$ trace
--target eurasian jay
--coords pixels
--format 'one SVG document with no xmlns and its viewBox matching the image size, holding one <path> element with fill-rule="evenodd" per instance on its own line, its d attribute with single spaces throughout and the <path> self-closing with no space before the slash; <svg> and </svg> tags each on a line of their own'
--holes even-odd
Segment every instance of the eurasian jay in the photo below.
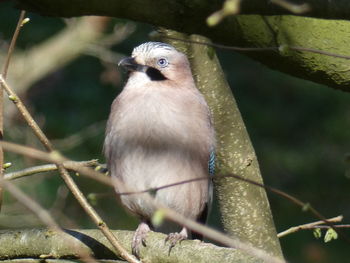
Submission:
<svg viewBox="0 0 350 263">
<path fill-rule="evenodd" d="M 153 192 L 155 200 L 189 218 L 198 221 L 205 222 L 211 201 L 212 191 L 210 175 L 214 173 L 215 151 L 215 135 L 208 106 L 203 96 L 196 87 L 187 57 L 170 45 L 158 42 L 147 42 L 136 47 L 133 51 L 131 57 L 122 59 L 118 65 L 125 67 L 129 73 L 129 77 L 123 90 L 113 103 L 107 125 L 104 146 L 104 151 L 107 161 L 107 165 L 112 178 L 118 178 L 123 184 L 135 192 L 149 190 Z M 127 209 L 140 218 L 140 223 L 134 235 L 132 246 L 133 253 L 138 255 L 140 245 L 144 243 L 147 232 L 153 227 L 150 220 L 157 209 L 144 198 L 144 192 L 126 195 L 120 195 L 121 202 Z M 164 222 L 157 230 L 169 234 L 167 240 L 171 241 L 171 248 L 177 242 L 188 238 L 190 234 L 187 229 L 169 222 Z M 170 187 L 162 188 L 167 185 L 192 179 L 205 177 L 209 179 L 189 182 Z M 115 187 L 117 194 L 124 191 L 123 187 L 116 182 Z"/>
</svg>

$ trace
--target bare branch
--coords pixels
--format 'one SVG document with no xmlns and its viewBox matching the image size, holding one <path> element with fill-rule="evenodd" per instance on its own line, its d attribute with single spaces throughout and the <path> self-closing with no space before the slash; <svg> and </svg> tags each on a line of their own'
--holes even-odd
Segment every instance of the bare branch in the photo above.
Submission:
<svg viewBox="0 0 350 263">
<path fill-rule="evenodd" d="M 32 119 L 31 115 L 21 100 L 14 91 L 10 87 L 5 80 L 3 76 L 4 75 L 0 75 L 0 84 L 4 89 L 8 95 L 9 99 L 15 104 L 22 116 L 33 131 L 37 137 L 39 139 L 46 149 L 48 149 L 52 150 L 53 148 L 52 144 L 50 142 L 40 128 L 33 118 Z"/>
<path fill-rule="evenodd" d="M 63 235 L 69 235 L 65 232 L 61 228 L 47 210 L 42 207 L 34 200 L 22 191 L 12 183 L 0 178 L 0 185 L 4 186 L 7 191 L 23 205 L 31 211 L 46 225 L 51 229 L 47 231 L 47 233 L 51 232 L 51 234 L 57 232 Z M 97 263 L 88 253 L 84 252 L 78 251 L 78 255 L 80 259 L 81 259 L 85 262 L 92 262 Z M 68 245 L 71 247 L 75 247 L 72 241 L 69 241 Z"/>
<path fill-rule="evenodd" d="M 12 180 L 35 174 L 47 172 L 52 171 L 57 171 L 57 165 L 53 164 L 45 164 L 47 165 L 43 165 L 31 167 L 18 171 L 4 174 L 4 179 L 6 180 Z M 70 161 L 63 162 L 62 164 L 66 169 L 71 170 L 76 170 L 77 165 L 78 166 L 85 166 L 89 167 L 94 166 L 99 166 L 98 160 L 96 158 L 95 160 L 85 161 L 80 162 Z"/>
<path fill-rule="evenodd" d="M 58 171 L 68 187 L 79 203 L 97 226 L 103 232 L 106 237 L 111 243 L 120 253 L 124 259 L 131 263 L 135 263 L 139 262 L 136 258 L 128 253 L 128 252 L 120 243 L 110 230 L 107 225 L 88 202 L 83 194 L 73 180 L 64 166 L 60 163 L 56 163 Z M 0 74 L 0 83 L 8 94 L 10 99 L 12 100 L 26 121 L 29 126 L 31 127 L 35 134 L 49 152 L 54 153 L 54 149 L 52 145 L 46 136 L 32 117 L 24 105 L 15 93 L 9 86 Z"/>
<path fill-rule="evenodd" d="M 23 193 L 20 189 L 13 184 L 1 178 L 0 181 L 0 185 L 5 186 L 6 190 L 10 192 L 12 196 L 16 198 L 20 203 L 24 205 L 38 217 L 43 223 L 51 228 L 55 231 L 60 231 L 60 227 L 59 226 L 47 211 L 40 206 L 40 205 L 27 195 Z"/>
<path fill-rule="evenodd" d="M 300 4 L 293 4 L 286 0 L 270 0 L 271 2 L 282 7 L 283 8 L 291 12 L 292 13 L 301 15 L 311 10 L 311 9 L 310 5 L 306 3 Z"/>
<path fill-rule="evenodd" d="M 76 147 L 81 144 L 85 141 L 90 138 L 92 138 L 98 135 L 104 133 L 104 129 L 106 122 L 104 121 L 99 121 L 101 122 L 94 123 L 86 127 L 85 127 L 80 131 L 76 133 L 72 134 L 65 138 L 61 139 L 52 140 L 53 144 L 58 146 L 56 147 L 61 151 L 66 151 L 69 149 Z"/>
<path fill-rule="evenodd" d="M 210 26 L 214 26 L 221 22 L 226 16 L 232 15 L 236 15 L 240 12 L 240 8 L 241 0 L 226 0 L 224 1 L 222 9 L 219 10 L 210 15 L 207 19 L 207 24 Z"/>
<path fill-rule="evenodd" d="M 267 51 L 280 52 L 284 52 L 288 50 L 307 52 L 328 56 L 336 58 L 340 58 L 348 60 L 350 60 L 350 56 L 348 55 L 344 55 L 316 49 L 304 47 L 296 46 L 290 46 L 286 45 L 277 47 L 270 46 L 272 47 L 243 47 L 223 45 L 221 44 L 208 42 L 196 41 L 188 39 L 184 39 L 173 37 L 168 36 L 164 36 L 165 39 L 175 40 L 193 44 L 204 45 L 209 46 L 220 49 L 227 50 L 246 52 L 260 52 Z M 158 33 L 153 33 L 156 34 Z"/>
<path fill-rule="evenodd" d="M 292 227 L 286 230 L 279 233 L 278 234 L 277 236 L 280 238 L 292 233 L 294 233 L 301 230 L 308 229 L 312 229 L 316 227 L 320 228 L 323 227 L 318 225 L 323 224 L 327 223 L 326 222 L 322 220 L 323 221 L 318 221 L 310 223 Z M 327 222 L 335 223 L 337 222 L 341 222 L 343 218 L 343 216 L 341 215 L 339 216 L 327 219 Z M 339 227 L 336 225 L 332 225 L 332 227 L 337 228 Z M 331 226 L 323 226 L 329 228 L 331 227 Z"/>
<path fill-rule="evenodd" d="M 13 52 L 20 29 L 22 26 L 23 20 L 25 15 L 25 11 L 21 11 L 21 13 L 14 33 L 12 37 L 11 41 L 6 57 L 5 62 L 3 66 L 2 73 L 5 79 L 6 79 L 7 74 L 9 65 L 11 58 L 11 56 Z M 4 139 L 3 138 L 3 120 L 4 114 L 3 110 L 4 108 L 3 101 L 3 89 L 4 88 L 0 87 L 0 140 Z M 2 179 L 3 178 L 3 174 L 4 156 L 3 150 L 0 146 L 0 179 Z M 0 210 L 1 210 L 3 194 L 3 190 L 0 186 Z"/>
<path fill-rule="evenodd" d="M 33 148 L 21 145 L 3 141 L 0 141 L 0 146 L 4 147 L 7 150 L 13 152 L 36 159 L 45 161 L 61 165 L 66 162 L 74 162 L 69 160 L 57 152 L 48 153 L 43 151 L 38 150 Z M 70 168 L 75 171 L 88 177 L 98 181 L 109 186 L 113 186 L 112 182 L 111 182 L 110 178 L 104 175 L 99 172 L 87 167 L 77 165 L 76 167 L 72 166 Z"/>
<path fill-rule="evenodd" d="M 23 25 L 23 21 L 26 12 L 22 10 L 14 33 L 12 37 L 11 41 L 4 64 L 2 70 L 2 74 L 4 78 L 5 80 L 7 76 L 8 69 L 10 62 L 15 46 L 20 30 Z"/>
</svg>

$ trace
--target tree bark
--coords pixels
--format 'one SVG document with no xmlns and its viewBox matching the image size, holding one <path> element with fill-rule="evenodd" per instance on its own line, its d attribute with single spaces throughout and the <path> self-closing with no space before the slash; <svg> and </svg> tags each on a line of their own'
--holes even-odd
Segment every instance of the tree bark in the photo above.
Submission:
<svg viewBox="0 0 350 263">
<path fill-rule="evenodd" d="M 167 0 L 157 2 L 152 0 L 120 0 L 116 1 L 112 0 L 106 0 L 102 1 L 96 0 L 85 1 L 83 2 L 76 0 L 69 1 L 67 0 L 57 0 L 53 1 L 47 0 L 14 0 L 17 4 L 19 8 L 27 9 L 31 11 L 53 16 L 63 16 L 67 17 L 72 16 L 91 15 L 91 12 L 103 12 L 107 15 L 111 16 L 111 14 L 116 12 L 121 13 L 126 9 L 131 12 L 144 13 L 149 13 L 149 8 L 154 8 L 155 11 L 177 12 L 176 9 L 183 10 L 193 9 L 201 12 L 206 11 L 208 15 L 222 8 L 223 1 L 197 1 L 179 0 L 175 1 Z M 350 20 L 350 2 L 347 0 L 309 0 L 295 1 L 287 1 L 296 5 L 305 3 L 310 7 L 309 11 L 301 14 L 301 15 L 309 17 L 329 19 L 337 19 Z M 271 2 L 273 1 L 250 0 L 241 0 L 240 7 L 240 14 L 276 15 L 295 15 L 290 11 Z M 50 2 L 55 2 L 52 6 L 49 5 Z M 148 8 L 138 8 L 140 5 Z M 114 9 L 110 7 L 118 7 L 119 10 Z"/>
<path fill-rule="evenodd" d="M 262 179 L 255 153 L 237 105 L 220 65 L 213 48 L 206 46 L 190 44 L 178 41 L 169 41 L 173 45 L 186 54 L 189 58 L 197 86 L 204 95 L 212 112 L 217 138 L 217 176 L 231 173 L 262 183 Z M 255 247 L 260 248 L 273 255 L 283 258 L 281 249 L 273 221 L 271 212 L 265 190 L 248 183 L 232 178 L 215 180 L 215 191 L 219 201 L 222 222 L 226 232 L 244 242 L 248 242 Z M 189 37 L 183 34 L 167 30 L 161 30 L 161 37 L 172 37 L 198 41 L 210 41 L 204 37 L 193 35 Z"/>
<path fill-rule="evenodd" d="M 207 37 L 216 43 L 245 47 L 260 47 L 265 48 L 270 47 L 293 46 L 316 49 L 344 55 L 350 55 L 347 38 L 350 34 L 350 22 L 339 20 L 325 20 L 305 17 L 289 16 L 274 16 L 266 17 L 261 15 L 284 14 L 288 12 L 273 5 L 268 1 L 242 1 L 241 14 L 260 14 L 258 15 L 243 15 L 226 17 L 217 27 L 207 27 L 206 18 L 215 11 L 221 9 L 222 1 L 191 1 L 179 0 L 175 1 L 167 0 L 162 1 L 144 0 L 93 0 L 87 1 L 69 0 L 17 0 L 18 7 L 44 15 L 66 17 L 89 15 L 99 15 L 125 18 L 171 29 L 190 34 L 199 34 Z M 312 53 L 308 51 L 293 51 L 284 49 L 280 51 L 240 52 L 274 69 L 308 80 L 346 91 L 350 91 L 350 80 L 349 60 L 321 54 Z M 308 0 L 313 10 L 306 15 L 327 18 L 349 18 L 350 1 L 345 0 L 331 1 L 323 0 Z"/>
<path fill-rule="evenodd" d="M 118 259 L 118 255 L 109 242 L 103 235 L 100 230 L 66 230 L 66 233 L 60 233 L 45 229 L 33 229 L 29 230 L 5 231 L 0 231 L 0 260 L 18 259 L 22 258 L 41 259 L 60 259 L 65 258 L 76 259 L 84 253 L 93 257 L 98 260 L 103 259 L 107 260 Z M 142 262 L 150 262 L 154 263 L 163 262 L 182 262 L 186 263 L 203 262 L 245 262 L 250 263 L 263 261 L 249 256 L 236 249 L 225 248 L 197 241 L 190 240 L 186 240 L 176 245 L 168 255 L 169 245 L 164 243 L 165 235 L 160 233 L 150 232 L 147 236 L 147 247 L 142 246 L 140 254 Z M 112 231 L 130 252 L 133 232 L 127 231 Z"/>
</svg>

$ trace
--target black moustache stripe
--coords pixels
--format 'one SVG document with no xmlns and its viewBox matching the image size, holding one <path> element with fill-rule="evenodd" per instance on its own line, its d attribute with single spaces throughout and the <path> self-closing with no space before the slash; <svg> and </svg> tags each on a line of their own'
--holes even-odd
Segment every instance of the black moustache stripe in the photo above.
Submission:
<svg viewBox="0 0 350 263">
<path fill-rule="evenodd" d="M 158 69 L 151 67 L 147 67 L 147 70 L 146 68 L 145 72 L 149 78 L 153 81 L 159 81 L 166 80 L 166 78 Z"/>
</svg>

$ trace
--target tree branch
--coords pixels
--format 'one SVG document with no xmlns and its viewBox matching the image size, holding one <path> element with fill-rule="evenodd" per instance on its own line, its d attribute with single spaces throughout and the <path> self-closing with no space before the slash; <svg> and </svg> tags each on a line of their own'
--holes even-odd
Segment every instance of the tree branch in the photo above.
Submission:
<svg viewBox="0 0 350 263">
<path fill-rule="evenodd" d="M 131 1 L 125 0 L 106 0 L 102 1 L 96 0 L 91 0 L 87 3 L 76 0 L 69 1 L 35 0 L 15 0 L 18 8 L 26 9 L 29 11 L 39 13 L 43 15 L 69 17 L 87 15 L 103 15 L 112 16 L 116 13 L 120 14 L 129 15 L 126 13 L 133 13 L 141 15 L 143 13 L 145 18 L 152 12 L 160 11 L 161 17 L 165 14 L 169 15 L 173 18 L 175 10 L 180 10 L 184 11 L 181 17 L 187 16 L 188 9 L 197 10 L 200 14 L 204 11 L 208 15 L 222 8 L 222 1 L 217 1 L 206 4 L 200 1 L 190 2 L 183 0 L 172 1 L 166 0 L 156 3 L 151 0 L 135 0 Z M 302 12 L 300 15 L 317 18 L 350 20 L 350 2 L 347 0 L 303 0 L 301 4 L 307 4 L 309 8 L 308 12 Z M 271 1 L 278 3 L 272 4 L 268 1 L 254 0 L 242 0 L 240 4 L 240 13 L 249 15 L 253 14 L 266 15 L 295 15 L 294 8 L 286 8 L 278 4 L 279 1 Z M 53 2 L 53 5 L 48 4 Z M 141 6 L 146 8 L 139 8 Z M 291 0 L 288 2 L 293 3 Z"/>
<path fill-rule="evenodd" d="M 2 73 L 1 73 L 3 76 L 5 80 L 6 78 L 10 62 L 15 45 L 21 28 L 23 24 L 23 20 L 25 15 L 25 11 L 21 11 L 17 25 L 14 33 L 12 37 L 8 51 L 2 68 Z M 0 140 L 4 139 L 3 138 L 3 130 L 4 122 L 3 124 L 4 114 L 3 92 L 3 87 L 0 87 Z M 0 179 L 2 179 L 4 175 L 3 173 L 4 169 L 4 153 L 2 148 L 0 146 Z M 1 211 L 3 195 L 3 190 L 1 186 L 0 189 L 0 209 Z"/>
<path fill-rule="evenodd" d="M 77 258 L 77 251 L 90 255 L 97 259 L 115 259 L 115 255 L 120 255 L 110 244 L 98 230 L 67 230 L 63 233 L 56 232 L 43 229 L 32 229 L 30 230 L 0 231 L 0 259 L 13 259 L 25 257 L 35 258 L 39 258 L 46 254 L 48 259 L 57 258 Z M 175 246 L 171 251 L 170 256 L 168 253 L 168 244 L 164 244 L 165 235 L 160 233 L 150 232 L 147 236 L 147 246 L 141 246 L 141 252 L 144 262 L 151 262 L 155 263 L 160 262 L 184 262 L 211 262 L 263 262 L 263 261 L 248 255 L 239 250 L 235 249 L 220 247 L 211 244 L 200 242 L 197 240 L 186 240 Z M 130 246 L 133 234 L 132 231 L 113 231 L 114 235 L 118 236 L 122 245 L 131 250 Z"/>
<path fill-rule="evenodd" d="M 47 172 L 52 171 L 57 171 L 57 165 L 53 164 L 47 164 L 43 165 L 37 166 L 27 168 L 19 171 L 4 174 L 4 179 L 6 180 L 12 180 L 39 173 Z M 74 170 L 78 166 L 85 166 L 89 167 L 94 166 L 98 166 L 99 164 L 97 160 L 92 160 L 88 161 L 84 161 L 80 162 L 70 161 L 63 162 L 62 164 L 66 169 L 70 170 Z"/>
<path fill-rule="evenodd" d="M 342 221 L 343 217 L 342 215 L 335 217 L 327 219 L 326 221 L 323 220 L 297 226 L 292 227 L 286 230 L 279 233 L 278 232 L 278 237 L 280 238 L 292 233 L 305 229 L 310 229 L 314 227 L 321 227 L 318 225 L 324 224 L 330 222 L 330 223 L 334 223 Z M 332 225 L 332 228 L 337 228 L 337 225 Z M 324 226 L 329 228 L 331 226 Z"/>
<path fill-rule="evenodd" d="M 67 17 L 87 15 L 100 15 L 124 18 L 160 26 L 190 34 L 198 34 L 208 37 L 217 43 L 235 46 L 249 47 L 296 46 L 308 49 L 315 49 L 342 55 L 349 55 L 348 42 L 343 40 L 350 34 L 349 21 L 331 20 L 325 20 L 305 17 L 289 16 L 277 16 L 263 17 L 267 15 L 277 15 L 290 14 L 290 12 L 267 1 L 241 1 L 241 14 L 259 14 L 257 15 L 248 15 L 230 16 L 226 18 L 216 27 L 208 27 L 206 20 L 209 15 L 221 8 L 221 1 L 209 2 L 204 1 L 166 0 L 162 1 L 144 0 L 93 0 L 87 1 L 69 0 L 17 0 L 18 6 L 43 15 Z M 242 53 L 274 69 L 285 73 L 339 89 L 350 91 L 350 69 L 347 60 L 312 53 L 287 50 L 286 52 L 280 52 L 270 51 L 266 52 Z M 312 10 L 305 15 L 322 18 L 343 19 L 350 19 L 350 2 L 346 0 L 329 1 L 325 0 L 305 0 L 304 3 L 308 3 Z"/>
</svg>

